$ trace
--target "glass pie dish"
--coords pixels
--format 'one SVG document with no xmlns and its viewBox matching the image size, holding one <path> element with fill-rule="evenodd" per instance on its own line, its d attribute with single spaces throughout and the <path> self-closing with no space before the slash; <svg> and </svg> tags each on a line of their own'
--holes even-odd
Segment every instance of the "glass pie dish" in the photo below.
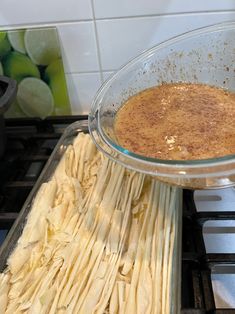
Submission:
<svg viewBox="0 0 235 314">
<path fill-rule="evenodd" d="M 89 117 L 89 131 L 98 148 L 115 161 L 131 169 L 155 176 L 160 180 L 170 184 L 193 189 L 204 189 L 228 187 L 235 184 L 235 155 L 229 155 L 218 158 L 185 161 L 148 158 L 131 152 L 119 145 L 115 136 L 114 127 L 115 117 L 118 110 L 129 97 L 147 88 L 165 83 L 183 82 L 198 83 L 203 83 L 235 91 L 235 55 L 234 51 L 235 43 L 235 22 L 228 22 L 203 28 L 183 34 L 162 43 L 141 54 L 124 66 L 105 82 L 98 92 L 92 104 L 92 108 Z M 213 150 L 213 146 L 207 148 Z"/>
</svg>

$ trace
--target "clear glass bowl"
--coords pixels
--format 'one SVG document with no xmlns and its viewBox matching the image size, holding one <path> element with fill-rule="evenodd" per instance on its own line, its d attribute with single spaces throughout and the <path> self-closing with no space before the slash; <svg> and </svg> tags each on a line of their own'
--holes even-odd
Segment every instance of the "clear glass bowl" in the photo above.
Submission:
<svg viewBox="0 0 235 314">
<path fill-rule="evenodd" d="M 116 114 L 121 105 L 131 96 L 144 89 L 166 82 L 199 82 L 230 89 L 235 92 L 235 22 L 230 22 L 199 29 L 176 37 L 160 44 L 145 52 L 124 66 L 105 82 L 98 92 L 92 104 L 92 108 L 89 117 L 89 127 L 90 133 L 99 149 L 112 159 L 131 169 L 155 176 L 162 181 L 188 188 L 197 189 L 227 187 L 235 184 L 235 155 L 231 155 L 220 158 L 188 161 L 166 160 L 147 158 L 133 153 L 118 145 L 114 131 L 114 122 Z M 207 148 L 213 150 L 213 146 Z"/>
</svg>

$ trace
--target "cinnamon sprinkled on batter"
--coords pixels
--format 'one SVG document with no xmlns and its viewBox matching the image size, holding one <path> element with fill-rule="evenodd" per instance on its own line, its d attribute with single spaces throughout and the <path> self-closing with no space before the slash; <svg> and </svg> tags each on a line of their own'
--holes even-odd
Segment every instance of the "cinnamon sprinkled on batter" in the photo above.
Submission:
<svg viewBox="0 0 235 314">
<path fill-rule="evenodd" d="M 165 84 L 145 90 L 131 97 L 121 108 L 117 114 L 115 125 L 115 133 L 120 145 L 131 151 L 144 156 L 162 159 L 175 160 L 182 160 L 205 159 L 209 158 L 220 157 L 231 154 L 235 154 L 235 94 L 222 89 L 203 84 L 178 83 L 176 84 Z"/>
</svg>

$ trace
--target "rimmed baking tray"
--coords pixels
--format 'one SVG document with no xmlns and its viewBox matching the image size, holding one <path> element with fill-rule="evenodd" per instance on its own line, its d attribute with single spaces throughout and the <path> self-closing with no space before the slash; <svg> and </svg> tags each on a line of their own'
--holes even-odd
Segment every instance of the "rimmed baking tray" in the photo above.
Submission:
<svg viewBox="0 0 235 314">
<path fill-rule="evenodd" d="M 52 153 L 40 175 L 37 181 L 26 200 L 17 218 L 4 241 L 0 249 L 0 272 L 3 272 L 6 267 L 7 261 L 8 258 L 15 247 L 19 238 L 21 235 L 25 225 L 27 221 L 28 214 L 29 214 L 35 197 L 40 187 L 43 183 L 48 182 L 52 175 L 53 175 L 56 168 L 63 156 L 68 146 L 73 143 L 74 138 L 81 132 L 88 133 L 88 123 L 87 119 L 82 121 L 78 121 L 73 123 L 66 128 L 63 134 L 54 149 Z"/>
</svg>

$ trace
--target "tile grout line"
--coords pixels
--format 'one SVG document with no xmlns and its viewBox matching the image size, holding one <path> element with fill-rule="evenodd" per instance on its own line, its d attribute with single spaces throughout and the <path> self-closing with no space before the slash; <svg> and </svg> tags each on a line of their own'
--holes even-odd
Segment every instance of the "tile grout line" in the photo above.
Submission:
<svg viewBox="0 0 235 314">
<path fill-rule="evenodd" d="M 188 15 L 186 16 L 195 15 L 201 15 L 201 14 L 205 15 L 218 13 L 235 13 L 235 9 L 228 9 L 226 10 L 212 10 L 198 11 L 178 12 L 166 13 L 162 12 L 163 13 L 157 13 L 141 14 L 121 16 L 115 16 L 101 17 L 97 17 L 96 20 L 97 21 L 116 20 L 119 19 L 124 19 L 122 20 L 134 18 L 162 17 L 181 16 Z"/>
<path fill-rule="evenodd" d="M 67 75 L 86 74 L 97 74 L 101 72 L 101 71 L 99 70 L 89 70 L 87 71 L 77 71 L 69 72 L 65 71 L 65 74 Z M 117 71 L 117 69 L 110 69 L 106 70 L 103 70 L 102 72 L 105 73 L 110 72 L 112 73 Z"/>
<path fill-rule="evenodd" d="M 85 23 L 90 22 L 93 20 L 91 19 L 77 19 L 79 20 L 61 21 L 62 20 L 50 22 L 48 21 L 33 23 L 27 23 L 21 24 L 21 23 L 10 25 L 6 25 L 0 24 L 0 27 L 1 31 L 13 30 L 22 29 L 33 28 L 31 29 L 38 28 L 44 28 L 53 27 L 57 28 L 61 26 L 63 26 L 80 23 Z"/>
<path fill-rule="evenodd" d="M 132 19 L 158 17 L 164 17 L 193 15 L 197 15 L 201 14 L 206 15 L 206 14 L 225 13 L 235 13 L 235 9 L 219 10 L 213 10 L 184 12 L 164 13 L 158 13 L 138 15 L 123 16 L 119 16 L 99 17 L 95 18 L 93 0 L 89 0 L 91 1 L 92 9 L 93 19 L 88 18 L 86 19 L 82 19 L 74 20 L 74 19 L 67 21 L 60 21 L 62 20 L 56 21 L 56 20 L 52 22 L 47 21 L 34 23 L 32 22 L 24 24 L 19 23 L 14 25 L 9 26 L 9 25 L 0 24 L 1 31 L 6 30 L 12 30 L 24 28 L 35 28 L 56 27 L 66 25 L 81 23 L 94 22 L 96 31 L 97 31 L 96 22 L 97 21 L 105 21 L 116 20 L 121 19 L 119 20 Z"/>
<path fill-rule="evenodd" d="M 97 26 L 96 23 L 95 12 L 93 0 L 89 0 L 91 1 L 92 11 L 94 27 L 95 32 L 96 44 L 98 59 L 98 61 L 100 72 L 101 85 L 104 81 L 103 72 L 102 70 L 101 55 L 99 42 Z"/>
</svg>

